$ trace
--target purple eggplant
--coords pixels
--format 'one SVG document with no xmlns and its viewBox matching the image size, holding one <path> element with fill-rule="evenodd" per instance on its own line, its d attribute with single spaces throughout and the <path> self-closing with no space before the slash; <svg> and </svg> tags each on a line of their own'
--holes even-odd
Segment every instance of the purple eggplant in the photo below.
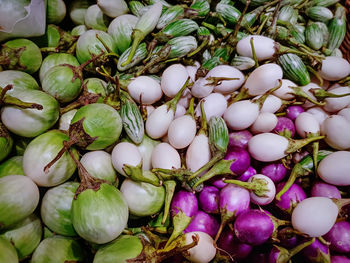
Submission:
<svg viewBox="0 0 350 263">
<path fill-rule="evenodd" d="M 311 245 L 303 249 L 302 254 L 304 258 L 313 263 L 331 263 L 330 254 L 328 246 L 319 241 L 319 239 L 316 239 Z"/>
<path fill-rule="evenodd" d="M 251 165 L 244 173 L 240 175 L 237 179 L 244 182 L 248 181 L 251 176 L 252 178 L 252 176 L 257 174 L 257 172 Z"/>
<path fill-rule="evenodd" d="M 334 225 L 331 229 L 324 237 L 326 241 L 330 242 L 330 247 L 331 251 L 342 253 L 349 253 L 350 251 L 350 223 L 346 221 L 341 221 L 334 224 Z"/>
<path fill-rule="evenodd" d="M 331 256 L 331 262 L 334 263 L 350 263 L 350 258 L 346 257 L 347 256 L 337 255 L 333 255 L 335 256 Z"/>
<path fill-rule="evenodd" d="M 197 231 L 204 232 L 214 238 L 219 228 L 219 224 L 217 220 L 214 216 L 208 214 L 202 211 L 198 211 L 194 216 L 191 221 L 191 222 L 184 231 L 185 233 Z"/>
<path fill-rule="evenodd" d="M 284 179 L 288 172 L 288 169 L 284 166 L 282 162 L 276 162 L 265 165 L 261 170 L 261 174 L 263 174 L 270 178 L 274 183 L 278 183 Z"/>
<path fill-rule="evenodd" d="M 274 132 L 280 135 L 284 136 L 288 138 L 293 138 L 295 134 L 295 126 L 292 120 L 286 117 L 278 117 L 278 121 L 276 126 L 273 131 Z"/>
<path fill-rule="evenodd" d="M 229 133 L 229 143 L 228 145 L 230 149 L 232 147 L 247 148 L 248 142 L 252 136 L 252 134 L 247 130 L 240 130 L 242 131 L 237 131 Z"/>
<path fill-rule="evenodd" d="M 290 213 L 296 205 L 298 203 L 305 199 L 307 197 L 305 192 L 304 191 L 300 186 L 296 184 L 292 184 L 292 186 L 280 197 L 280 201 L 275 199 L 275 203 L 277 207 L 278 207 L 283 211 Z M 276 189 L 278 193 L 281 189 L 282 189 L 285 183 L 286 182 L 282 182 L 278 184 Z"/>
<path fill-rule="evenodd" d="M 298 105 L 291 105 L 293 106 L 289 106 L 286 110 L 286 117 L 293 121 L 298 117 L 298 115 L 305 111 L 304 108 Z"/>
<path fill-rule="evenodd" d="M 339 190 L 336 186 L 328 184 L 322 182 L 318 182 L 314 184 L 311 190 L 311 196 L 318 196 L 331 198 L 335 198 L 340 199 L 341 197 L 340 191 Z"/>
<path fill-rule="evenodd" d="M 191 192 L 181 190 L 175 194 L 172 200 L 170 212 L 172 217 L 173 225 L 174 228 L 172 233 L 166 244 L 166 247 L 180 235 L 186 228 L 190 223 L 193 217 L 198 211 L 198 201 L 195 194 Z"/>
<path fill-rule="evenodd" d="M 212 214 L 218 214 L 219 212 L 219 196 L 220 192 L 219 189 L 213 186 L 204 186 L 203 190 L 200 193 L 198 197 L 199 205 L 201 209 L 207 213 Z"/>
</svg>

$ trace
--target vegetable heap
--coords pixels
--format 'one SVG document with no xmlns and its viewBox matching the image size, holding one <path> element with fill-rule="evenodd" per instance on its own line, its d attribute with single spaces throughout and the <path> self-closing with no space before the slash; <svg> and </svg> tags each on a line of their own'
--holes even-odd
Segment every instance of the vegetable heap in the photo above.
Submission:
<svg viewBox="0 0 350 263">
<path fill-rule="evenodd" d="M 3 1 L 0 13 L 0 261 L 8 263 L 23 261 L 32 263 L 87 262 L 98 263 L 141 262 L 264 262 L 274 263 L 301 262 L 350 262 L 350 64 L 339 49 L 346 35 L 346 8 L 337 0 L 229 0 L 135 1 L 113 0 L 47 0 L 45 24 L 42 20 L 43 1 L 12 1 Z"/>
</svg>

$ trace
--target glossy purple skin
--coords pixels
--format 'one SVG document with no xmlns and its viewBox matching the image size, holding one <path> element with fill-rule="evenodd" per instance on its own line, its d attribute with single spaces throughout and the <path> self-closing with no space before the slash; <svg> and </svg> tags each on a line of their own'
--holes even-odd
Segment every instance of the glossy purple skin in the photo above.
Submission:
<svg viewBox="0 0 350 263">
<path fill-rule="evenodd" d="M 250 195 L 249 191 L 241 187 L 237 186 L 233 184 L 229 184 L 222 189 L 221 188 L 220 195 L 219 204 L 221 216 L 222 220 L 228 220 L 232 219 L 240 214 L 245 211 L 249 210 L 250 204 Z"/>
<path fill-rule="evenodd" d="M 208 234 L 213 238 L 215 238 L 215 236 L 219 229 L 219 224 L 217 220 L 214 216 L 208 214 L 202 211 L 198 211 L 194 217 L 192 218 L 191 222 L 184 231 L 186 233 L 196 231 L 204 232 Z"/>
<path fill-rule="evenodd" d="M 294 106 L 289 106 L 286 110 L 286 117 L 292 120 L 293 122 L 298 116 L 298 115 L 305 111 L 303 108 L 303 107 L 296 105 L 292 105 Z"/>
<path fill-rule="evenodd" d="M 288 169 L 280 162 L 274 162 L 276 163 L 271 163 L 266 165 L 262 168 L 260 173 L 270 178 L 274 183 L 278 183 L 283 180 L 286 176 L 288 172 Z"/>
<path fill-rule="evenodd" d="M 338 255 L 336 256 L 331 256 L 331 262 L 334 263 L 350 263 L 350 258 L 345 257 L 347 256 L 342 256 Z"/>
<path fill-rule="evenodd" d="M 268 215 L 263 212 L 259 210 L 249 210 L 240 214 L 235 221 L 234 226 L 235 233 L 237 237 L 241 242 L 246 243 L 252 245 L 261 245 L 265 243 L 272 236 L 274 229 L 274 225 L 272 221 Z"/>
<path fill-rule="evenodd" d="M 247 130 L 243 130 L 241 131 L 231 132 L 229 135 L 229 142 L 228 146 L 231 147 L 247 148 L 248 142 L 252 136 L 252 134 Z"/>
<path fill-rule="evenodd" d="M 277 263 L 277 260 L 280 254 L 280 250 L 277 247 L 273 246 L 269 254 L 269 263 Z"/>
<path fill-rule="evenodd" d="M 324 254 L 329 255 L 329 250 L 328 246 L 322 243 L 316 238 L 314 242 L 302 250 L 302 252 L 303 256 L 311 260 L 318 257 L 318 253 L 320 252 L 323 252 Z"/>
<path fill-rule="evenodd" d="M 191 192 L 180 190 L 179 192 L 175 193 L 171 205 L 171 215 L 174 216 L 180 212 L 178 211 L 182 211 L 186 216 L 191 217 L 192 217 L 197 213 L 198 209 L 198 201 L 196 197 L 196 195 Z"/>
<path fill-rule="evenodd" d="M 246 182 L 250 179 L 249 178 L 258 173 L 257 172 L 251 165 L 244 173 L 240 175 L 237 179 L 238 180 Z"/>
<path fill-rule="evenodd" d="M 227 252 L 233 257 L 238 260 L 246 258 L 251 252 L 253 248 L 252 246 L 241 242 L 238 240 L 233 231 L 231 231 L 228 227 L 226 228 L 225 228 L 220 237 L 217 244 L 219 248 L 223 249 Z"/>
<path fill-rule="evenodd" d="M 278 238 L 280 241 L 279 245 L 285 248 L 289 249 L 295 247 L 298 243 L 299 240 L 297 235 L 291 233 L 291 231 L 294 229 L 290 227 L 286 227 L 278 231 Z"/>
<path fill-rule="evenodd" d="M 330 246 L 331 251 L 342 253 L 349 253 L 350 251 L 350 223 L 346 221 L 340 221 L 334 225 L 328 233 L 324 235 L 325 240 L 329 241 L 331 243 Z"/>
<path fill-rule="evenodd" d="M 290 133 L 290 137 L 293 138 L 295 134 L 295 126 L 292 120 L 286 117 L 278 117 L 278 121 L 276 126 L 273 131 L 274 132 L 281 135 L 286 135 L 289 133 Z"/>
<path fill-rule="evenodd" d="M 336 186 L 328 184 L 322 182 L 318 182 L 314 184 L 311 190 L 311 196 L 316 197 L 322 197 L 335 198 L 340 199 L 341 197 L 341 196 L 340 192 Z"/>
<path fill-rule="evenodd" d="M 296 184 L 292 184 L 292 186 L 281 196 L 281 200 L 279 201 L 275 199 L 275 203 L 277 207 L 284 211 L 289 211 L 294 207 L 290 207 L 295 205 L 303 200 L 307 197 L 305 192 L 304 191 L 300 186 Z M 277 185 L 276 189 L 276 193 L 278 193 L 283 187 L 285 183 L 286 182 L 282 182 Z"/>
<path fill-rule="evenodd" d="M 224 158 L 226 160 L 236 160 L 231 164 L 230 168 L 232 172 L 236 175 L 240 175 L 246 171 L 249 168 L 251 159 L 249 154 L 248 151 L 242 148 L 236 147 L 229 147 Z"/>
<path fill-rule="evenodd" d="M 203 190 L 200 193 L 198 197 L 199 205 L 201 209 L 207 213 L 219 214 L 219 196 L 220 192 L 219 189 L 213 186 L 204 186 Z"/>
<path fill-rule="evenodd" d="M 225 177 L 221 175 L 220 175 L 213 177 L 210 181 L 209 179 L 210 184 L 214 186 L 219 189 L 225 188 L 224 187 L 228 184 L 223 181 L 230 178 Z"/>
</svg>

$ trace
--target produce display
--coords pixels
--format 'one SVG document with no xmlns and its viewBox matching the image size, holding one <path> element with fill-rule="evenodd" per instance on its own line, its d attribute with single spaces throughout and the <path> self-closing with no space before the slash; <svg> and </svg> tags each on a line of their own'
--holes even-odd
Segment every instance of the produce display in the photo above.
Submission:
<svg viewBox="0 0 350 263">
<path fill-rule="evenodd" d="M 273 263 L 305 262 L 318 263 L 350 263 L 350 71 L 347 23 L 348 2 L 337 0 L 139 0 L 0 0 L 0 262 L 62 263 L 183 262 L 206 263 L 212 262 Z"/>
</svg>

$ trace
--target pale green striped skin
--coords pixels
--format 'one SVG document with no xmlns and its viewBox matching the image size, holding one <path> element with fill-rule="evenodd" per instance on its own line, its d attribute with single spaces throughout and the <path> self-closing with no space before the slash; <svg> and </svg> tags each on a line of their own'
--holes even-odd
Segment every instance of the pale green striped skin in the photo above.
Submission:
<svg viewBox="0 0 350 263">
<path fill-rule="evenodd" d="M 162 14 L 159 19 L 156 27 L 157 29 L 161 29 L 163 28 L 171 22 L 180 17 L 184 15 L 184 9 L 183 7 L 179 5 L 175 5 L 175 6 L 170 7 L 165 11 Z"/>
<path fill-rule="evenodd" d="M 233 58 L 231 62 L 231 65 L 239 69 L 240 70 L 246 70 L 251 68 L 254 67 L 255 63 L 255 61 L 251 58 L 249 57 L 237 56 Z"/>
<path fill-rule="evenodd" d="M 267 2 L 269 2 L 269 0 L 251 0 L 250 5 L 251 6 L 259 6 Z M 246 4 L 246 0 L 239 0 L 243 3 Z"/>
<path fill-rule="evenodd" d="M 96 3 L 95 5 L 91 5 L 87 10 L 85 17 L 85 25 L 89 28 L 97 30 L 106 31 L 110 22 L 110 18 L 104 14 L 98 6 Z"/>
<path fill-rule="evenodd" d="M 202 17 L 206 16 L 210 11 L 210 5 L 209 1 L 205 0 L 197 0 L 189 7 L 192 9 L 196 10 L 198 12 L 197 16 Z"/>
<path fill-rule="evenodd" d="M 198 29 L 198 24 L 194 21 L 190 19 L 181 19 L 173 21 L 166 26 L 158 33 L 154 36 L 157 40 L 165 42 L 174 37 L 185 36 L 190 34 Z"/>
<path fill-rule="evenodd" d="M 323 46 L 326 46 L 328 42 L 329 37 L 329 33 L 328 28 L 326 24 L 322 22 L 316 22 L 314 23 L 318 26 L 322 33 L 323 37 Z"/>
<path fill-rule="evenodd" d="M 12 132 L 18 135 L 25 137 L 33 137 L 37 136 L 41 134 L 50 128 L 55 124 L 59 117 L 59 104 L 53 97 L 46 93 L 42 91 L 37 90 L 17 89 L 11 93 L 11 96 L 15 97 L 25 102 L 35 103 L 39 104 L 44 107 L 42 110 L 34 109 L 22 109 L 15 106 L 6 106 L 2 108 L 1 117 L 3 124 Z"/>
<path fill-rule="evenodd" d="M 39 76 L 41 83 L 43 80 L 45 75 L 52 67 L 57 66 L 61 64 L 68 64 L 74 66 L 79 66 L 79 63 L 77 59 L 73 55 L 65 53 L 55 53 L 48 55 L 43 61 L 39 72 Z"/>
<path fill-rule="evenodd" d="M 12 243 L 16 249 L 19 259 L 23 259 L 31 254 L 36 248 L 39 244 L 41 240 L 42 234 L 42 226 L 41 221 L 34 213 L 25 219 L 14 226 L 10 229 L 0 235 L 2 237 L 6 239 Z"/>
<path fill-rule="evenodd" d="M 143 16 L 141 15 L 145 12 L 146 8 L 145 10 L 145 5 L 139 1 L 130 1 L 128 4 L 130 10 L 132 14 L 138 17 Z"/>
<path fill-rule="evenodd" d="M 171 47 L 169 58 L 182 57 L 186 55 L 197 48 L 198 44 L 197 45 L 197 40 L 192 36 L 183 36 L 181 37 L 176 37 L 172 39 L 167 42 Z"/>
<path fill-rule="evenodd" d="M 122 129 L 122 122 L 121 118 L 119 114 L 115 109 L 108 105 L 101 103 L 95 103 L 84 106 L 77 111 L 72 120 L 71 123 L 72 124 L 84 118 L 83 125 L 84 132 L 91 136 L 92 138 L 97 137 L 93 142 L 86 147 L 87 150 L 100 150 L 105 148 L 109 146 L 117 141 L 121 133 Z M 79 145 L 79 141 L 77 144 Z"/>
<path fill-rule="evenodd" d="M 221 1 L 221 2 L 217 4 L 216 9 L 215 9 L 217 13 L 225 19 L 229 24 L 233 25 L 237 23 L 241 14 L 241 12 L 236 8 L 231 4 L 233 3 L 226 4 L 228 3 L 221 3 L 224 1 Z"/>
<path fill-rule="evenodd" d="M 31 178 L 34 182 L 40 186 L 50 187 L 58 185 L 68 180 L 72 176 L 76 169 L 76 165 L 68 152 L 65 152 L 57 162 L 50 168 L 48 173 L 44 173 L 44 167 L 54 159 L 63 146 L 63 141 L 68 141 L 69 137 L 64 133 L 58 130 L 52 130 L 37 137 L 28 144 L 23 156 L 23 167 L 25 175 Z M 79 157 L 75 148 L 71 146 L 71 149 L 77 160 Z"/>
<path fill-rule="evenodd" d="M 54 263 L 63 262 L 61 263 L 68 262 L 84 262 L 84 252 L 82 248 L 78 242 L 70 238 L 61 236 L 53 236 L 55 237 L 50 237 L 43 240 L 39 245 L 34 252 L 32 256 L 31 263 Z"/>
<path fill-rule="evenodd" d="M 335 17 L 329 21 L 328 27 L 329 33 L 329 38 L 327 48 L 331 50 L 334 50 L 335 48 L 339 48 L 341 44 L 345 37 L 346 31 L 346 12 L 344 6 L 340 6 L 336 8 Z"/>
<path fill-rule="evenodd" d="M 27 73 L 21 71 L 13 70 L 8 70 L 0 72 L 0 87 L 4 88 L 6 85 L 11 84 L 13 85 L 13 89 L 8 91 L 6 94 L 11 95 L 12 91 L 17 89 L 18 88 L 30 89 L 37 90 L 39 89 L 39 86 L 37 82 L 32 76 Z"/>
<path fill-rule="evenodd" d="M 46 20 L 47 18 L 47 23 L 51 24 L 59 24 L 64 18 L 66 14 L 66 6 L 63 0 L 47 0 L 47 15 Z"/>
<path fill-rule="evenodd" d="M 325 22 L 326 22 L 333 18 L 333 14 L 331 10 L 325 7 L 319 6 L 315 6 L 307 9 L 305 12 L 308 16 L 310 18 L 316 21 Z"/>
<path fill-rule="evenodd" d="M 22 166 L 23 160 L 23 156 L 13 156 L 0 164 L 0 178 L 3 177 L 10 175 L 24 175 L 23 167 Z"/>
<path fill-rule="evenodd" d="M 13 263 L 17 263 L 19 262 L 17 253 L 13 245 L 7 240 L 3 238 L 0 238 L 0 262 Z"/>
<path fill-rule="evenodd" d="M 327 7 L 335 4 L 339 2 L 341 0 L 314 0 L 309 3 L 310 6 L 316 5 L 314 6 L 322 6 Z"/>
<path fill-rule="evenodd" d="M 214 149 L 222 152 L 226 152 L 229 140 L 228 131 L 227 125 L 226 124 L 222 117 L 213 116 L 209 121 L 209 137 L 210 145 L 214 146 Z"/>
<path fill-rule="evenodd" d="M 84 25 L 78 25 L 74 27 L 71 31 L 71 35 L 74 36 L 79 36 L 86 32 L 88 30 L 86 26 Z"/>
<path fill-rule="evenodd" d="M 11 54 L 12 53 L 7 53 L 11 59 L 11 63 L 4 67 L 10 70 L 20 70 L 30 74 L 34 73 L 39 70 L 40 66 L 42 62 L 42 55 L 40 50 L 38 46 L 33 42 L 27 39 L 23 39 L 17 38 L 19 39 L 10 40 L 3 44 L 2 49 L 5 52 L 10 52 L 15 50 L 19 48 L 24 48 L 24 52 L 21 52 L 19 56 L 16 56 L 15 53 Z"/>
<path fill-rule="evenodd" d="M 305 36 L 304 31 L 305 33 L 305 27 L 301 25 L 297 24 L 295 24 L 290 32 L 293 37 L 300 43 L 305 43 Z"/>
<path fill-rule="evenodd" d="M 100 97 L 97 101 L 97 102 L 102 103 L 105 97 L 108 95 L 107 84 L 104 80 L 97 78 L 86 78 L 83 83 L 86 85 L 86 88 L 88 92 L 100 95 Z"/>
<path fill-rule="evenodd" d="M 43 91 L 44 91 L 52 96 L 56 99 L 61 103 L 65 103 L 73 101 L 74 99 L 78 97 L 82 89 L 81 84 L 81 80 L 77 77 L 73 82 L 74 72 L 69 66 L 59 65 L 53 67 L 47 71 L 43 79 L 42 83 L 42 87 Z"/>
<path fill-rule="evenodd" d="M 124 235 L 107 245 L 99 249 L 95 255 L 93 263 L 125 263 L 127 259 L 132 259 L 136 257 L 140 254 L 143 249 L 143 246 L 140 239 L 136 236 Z"/>
<path fill-rule="evenodd" d="M 113 20 L 110 24 L 108 28 L 108 32 L 112 37 L 116 45 L 117 51 L 118 54 L 122 54 L 125 50 L 129 48 L 132 42 L 132 33 L 139 18 L 135 16 L 130 14 L 126 14 L 118 17 Z"/>
<path fill-rule="evenodd" d="M 51 230 L 56 233 L 60 235 L 69 236 L 77 236 L 77 234 L 73 227 L 72 221 L 71 210 L 72 202 L 76 191 L 80 183 L 74 182 L 66 182 L 47 191 L 44 196 L 42 200 L 41 209 L 41 217 L 45 225 Z"/>
<path fill-rule="evenodd" d="M 148 53 L 146 45 L 146 43 L 141 43 L 138 47 L 134 56 L 133 55 L 132 61 L 128 64 L 124 66 L 121 65 L 127 60 L 127 59 L 130 53 L 131 48 L 126 49 L 122 55 L 120 57 L 118 61 L 117 67 L 119 71 L 125 71 L 133 67 L 138 64 L 144 59 L 145 59 Z"/>
<path fill-rule="evenodd" d="M 306 67 L 302 60 L 301 60 L 299 56 L 298 56 L 294 54 L 288 53 L 283 55 L 278 58 L 278 62 L 282 68 L 283 69 L 283 73 L 287 78 L 300 85 L 306 85 L 311 82 L 310 81 L 310 77 Z"/>
<path fill-rule="evenodd" d="M 116 187 L 105 183 L 102 183 L 97 191 L 90 189 L 85 190 L 78 195 L 76 199 L 73 200 L 72 207 L 72 222 L 77 233 L 86 240 L 96 244 L 103 244 L 112 241 L 120 235 L 127 224 L 128 218 L 128 206 L 121 193 Z"/>
<path fill-rule="evenodd" d="M 24 219 L 28 216 L 33 213 L 37 206 L 39 201 L 39 189 L 35 184 L 29 177 L 18 175 L 11 175 L 0 178 L 0 230 L 7 228 L 19 222 Z"/>
<path fill-rule="evenodd" d="M 121 110 L 120 113 L 122 120 L 124 129 L 129 137 L 134 143 L 138 144 L 142 142 L 144 135 L 144 122 L 142 116 L 138 107 L 136 103 L 128 99 L 126 99 L 122 104 Z"/>
<path fill-rule="evenodd" d="M 317 50 L 321 48 L 323 44 L 323 34 L 321 30 L 318 26 L 318 25 L 313 23 L 313 24 L 307 26 L 305 32 L 305 36 L 307 45 L 315 50 Z"/>
<path fill-rule="evenodd" d="M 92 54 L 99 55 L 103 50 L 106 54 L 109 52 L 104 45 L 105 44 L 112 52 L 117 52 L 117 46 L 113 39 L 110 35 L 103 31 L 97 30 L 89 30 L 82 34 L 79 38 L 77 42 L 76 51 L 76 57 L 80 63 L 84 63 L 92 58 Z M 97 38 L 96 35 L 103 40 L 104 44 Z"/>
<path fill-rule="evenodd" d="M 0 161 L 1 161 L 6 158 L 12 149 L 13 145 L 13 140 L 9 133 L 8 132 L 5 126 L 0 122 Z"/>
</svg>

